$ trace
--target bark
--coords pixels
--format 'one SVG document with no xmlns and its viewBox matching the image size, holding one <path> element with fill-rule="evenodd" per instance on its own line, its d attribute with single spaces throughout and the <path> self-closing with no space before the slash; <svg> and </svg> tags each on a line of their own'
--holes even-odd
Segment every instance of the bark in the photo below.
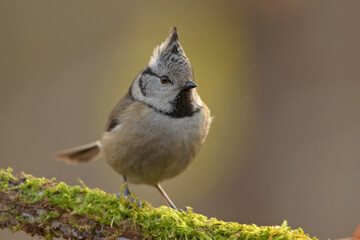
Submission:
<svg viewBox="0 0 360 240">
<path fill-rule="evenodd" d="M 226 222 L 194 213 L 190 207 L 187 212 L 180 212 L 165 206 L 155 208 L 143 201 L 141 207 L 136 206 L 137 201 L 132 202 L 125 198 L 118 198 L 113 194 L 109 194 L 97 189 L 89 189 L 82 183 L 83 187 L 75 186 L 71 187 L 65 184 L 42 178 L 36 178 L 30 175 L 22 174 L 15 177 L 11 174 L 11 168 L 7 172 L 0 169 L 0 228 L 8 228 L 14 231 L 23 231 L 33 236 L 36 235 L 48 239 L 60 237 L 67 239 L 116 239 L 120 240 L 131 239 L 204 239 L 209 240 L 213 239 L 282 240 L 310 240 L 311 238 L 300 229 L 294 230 L 287 226 L 286 220 L 281 226 L 261 226 L 241 224 L 234 222 Z"/>
<path fill-rule="evenodd" d="M 74 215 L 70 211 L 54 206 L 44 199 L 32 204 L 24 201 L 19 198 L 22 190 L 15 188 L 25 181 L 25 176 L 18 176 L 16 180 L 10 180 L 9 185 L 13 190 L 3 191 L 0 192 L 0 228 L 9 228 L 15 231 L 21 230 L 33 236 L 36 235 L 50 239 L 54 237 L 61 237 L 67 239 L 138 239 L 142 239 L 142 235 L 134 225 L 125 221 L 118 227 L 102 225 L 100 222 L 90 218 L 86 215 Z M 44 184 L 43 188 L 49 187 L 49 184 Z M 48 216 L 58 216 L 53 218 Z"/>
</svg>

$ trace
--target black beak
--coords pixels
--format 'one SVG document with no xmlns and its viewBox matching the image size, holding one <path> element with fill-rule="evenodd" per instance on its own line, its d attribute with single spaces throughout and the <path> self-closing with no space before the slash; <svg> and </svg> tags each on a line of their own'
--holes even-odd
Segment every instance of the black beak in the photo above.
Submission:
<svg viewBox="0 0 360 240">
<path fill-rule="evenodd" d="M 197 87 L 197 84 L 191 81 L 187 81 L 189 82 L 186 82 L 183 88 L 182 89 L 182 90 L 186 90 L 191 89 Z"/>
</svg>

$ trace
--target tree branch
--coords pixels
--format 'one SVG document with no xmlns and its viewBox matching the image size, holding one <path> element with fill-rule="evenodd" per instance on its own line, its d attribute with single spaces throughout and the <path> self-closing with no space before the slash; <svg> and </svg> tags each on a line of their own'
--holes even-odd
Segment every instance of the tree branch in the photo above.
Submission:
<svg viewBox="0 0 360 240">
<path fill-rule="evenodd" d="M 307 240 L 311 239 L 300 230 L 291 230 L 285 223 L 281 226 L 261 227 L 254 225 L 243 225 L 236 223 L 219 221 L 213 218 L 209 219 L 202 215 L 193 213 L 191 208 L 188 213 L 176 211 L 167 207 L 154 208 L 144 201 L 141 208 L 136 206 L 136 199 L 134 204 L 124 198 L 118 198 L 113 194 L 109 194 L 97 189 L 89 189 L 82 183 L 82 187 L 77 186 L 71 187 L 63 183 L 57 183 L 52 179 L 36 178 L 24 173 L 15 177 L 11 173 L 9 168 L 8 171 L 0 170 L 0 228 L 8 228 L 14 231 L 24 231 L 31 235 L 36 235 L 50 239 L 57 237 L 62 237 L 66 239 L 250 239 L 283 239 L 302 239 Z"/>
</svg>

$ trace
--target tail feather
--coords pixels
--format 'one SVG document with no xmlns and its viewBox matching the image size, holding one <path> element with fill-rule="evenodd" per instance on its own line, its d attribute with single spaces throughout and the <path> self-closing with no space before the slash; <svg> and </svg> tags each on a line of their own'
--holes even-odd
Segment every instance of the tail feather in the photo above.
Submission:
<svg viewBox="0 0 360 240">
<path fill-rule="evenodd" d="M 61 159 L 66 159 L 68 163 L 87 163 L 91 161 L 96 159 L 99 156 L 100 152 L 100 146 L 101 146 L 99 141 L 98 141 L 91 143 L 81 146 L 65 150 L 58 153 L 54 154 L 54 158 Z"/>
</svg>

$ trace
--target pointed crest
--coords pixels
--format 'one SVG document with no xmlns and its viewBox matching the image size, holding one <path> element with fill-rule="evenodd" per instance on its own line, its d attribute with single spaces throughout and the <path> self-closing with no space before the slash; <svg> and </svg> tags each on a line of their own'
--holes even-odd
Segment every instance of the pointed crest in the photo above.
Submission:
<svg viewBox="0 0 360 240">
<path fill-rule="evenodd" d="M 176 26 L 170 29 L 170 33 L 166 40 L 159 46 L 156 47 L 150 60 L 150 64 L 155 62 L 155 60 L 160 58 L 165 56 L 163 55 L 168 55 L 169 53 L 176 54 L 184 55 L 185 58 L 185 56 L 184 52 L 179 42 L 179 39 Z"/>
<path fill-rule="evenodd" d="M 178 28 L 174 27 L 170 30 L 170 36 L 168 37 L 169 41 L 169 42 L 178 41 L 178 36 L 177 29 Z"/>
</svg>

